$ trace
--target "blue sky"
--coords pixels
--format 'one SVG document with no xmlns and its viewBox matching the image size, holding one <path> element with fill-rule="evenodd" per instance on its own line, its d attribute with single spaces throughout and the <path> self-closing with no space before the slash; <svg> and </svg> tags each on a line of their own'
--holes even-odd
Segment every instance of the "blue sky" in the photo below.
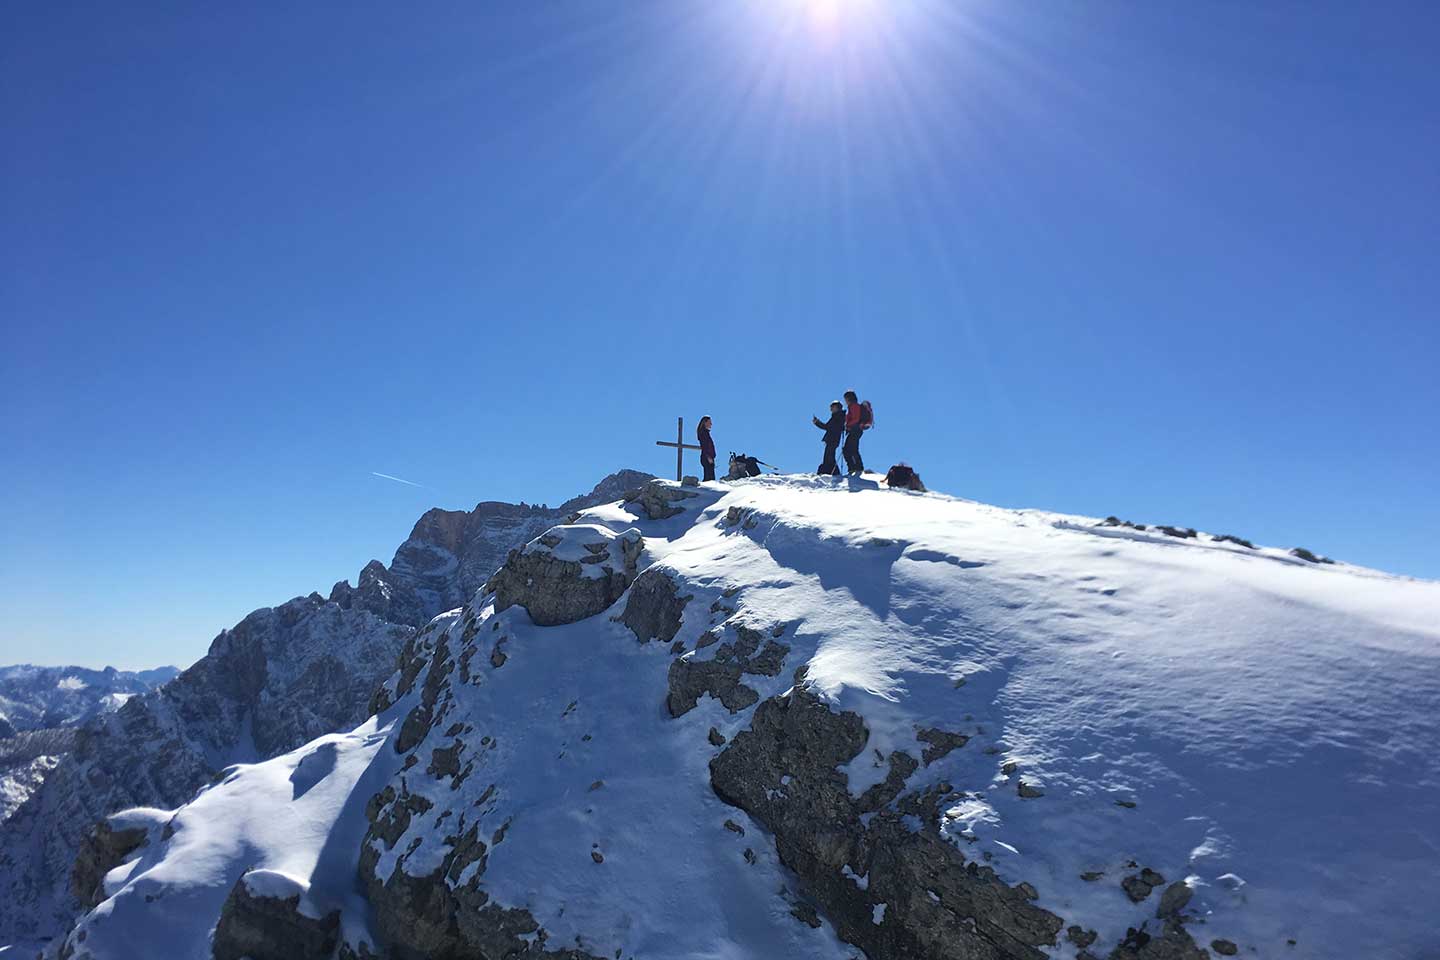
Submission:
<svg viewBox="0 0 1440 960">
<path fill-rule="evenodd" d="M 852 385 L 875 403 L 879 426 L 865 441 L 870 466 L 908 459 L 935 489 L 991 502 L 1191 525 L 1418 576 L 1440 577 L 1437 435 L 1440 277 L 1440 14 L 1434 4 L 953 1 L 591 2 L 587 3 L 11 5 L 0 24 L 0 449 L 0 662 L 186 664 L 247 611 L 330 585 L 391 554 L 424 509 L 494 499 L 560 502 L 618 467 L 673 468 L 653 441 L 710 412 L 720 450 L 743 449 L 790 470 L 813 470 L 821 450 L 808 418 Z"/>
</svg>

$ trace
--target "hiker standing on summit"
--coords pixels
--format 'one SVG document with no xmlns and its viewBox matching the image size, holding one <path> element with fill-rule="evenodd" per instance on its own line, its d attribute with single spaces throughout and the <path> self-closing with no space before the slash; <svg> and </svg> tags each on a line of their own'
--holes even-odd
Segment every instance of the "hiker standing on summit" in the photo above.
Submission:
<svg viewBox="0 0 1440 960">
<path fill-rule="evenodd" d="M 714 481 L 716 477 L 715 471 L 716 451 L 711 434 L 712 418 L 707 415 L 702 417 L 697 427 L 697 440 L 700 447 L 700 457 L 702 465 L 704 481 Z"/>
<path fill-rule="evenodd" d="M 824 456 L 816 474 L 823 476 L 834 476 L 840 473 L 836 461 L 836 452 L 842 440 L 846 418 L 843 404 L 837 400 L 830 403 L 830 416 L 828 421 L 822 421 L 817 417 L 812 417 L 812 423 L 818 428 L 824 430 Z"/>
<path fill-rule="evenodd" d="M 847 404 L 845 422 L 846 439 L 843 448 L 843 453 L 849 476 L 858 476 L 864 473 L 864 467 L 859 448 L 861 434 L 873 424 L 873 418 L 868 401 L 862 404 L 853 390 L 845 392 L 844 397 Z"/>
</svg>

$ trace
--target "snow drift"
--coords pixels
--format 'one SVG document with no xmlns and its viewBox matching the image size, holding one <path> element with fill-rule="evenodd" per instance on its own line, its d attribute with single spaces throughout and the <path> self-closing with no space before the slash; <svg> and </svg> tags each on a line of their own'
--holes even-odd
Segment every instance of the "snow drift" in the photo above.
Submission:
<svg viewBox="0 0 1440 960">
<path fill-rule="evenodd" d="M 96 901 L 62 945 L 68 958 L 362 956 L 757 957 L 1026 957 L 1199 958 L 1213 955 L 1414 958 L 1432 949 L 1440 866 L 1440 584 L 1300 559 L 1289 552 L 879 488 L 870 481 L 770 477 L 687 488 L 656 481 L 641 499 L 591 508 L 517 552 L 468 605 L 438 617 L 411 641 L 366 724 L 257 765 L 238 766 L 176 811 L 142 811 L 114 824 L 139 842 L 104 865 Z M 568 611 L 577 621 L 537 627 L 530 607 Z M 583 609 L 565 605 L 567 583 L 587 592 Z"/>
</svg>

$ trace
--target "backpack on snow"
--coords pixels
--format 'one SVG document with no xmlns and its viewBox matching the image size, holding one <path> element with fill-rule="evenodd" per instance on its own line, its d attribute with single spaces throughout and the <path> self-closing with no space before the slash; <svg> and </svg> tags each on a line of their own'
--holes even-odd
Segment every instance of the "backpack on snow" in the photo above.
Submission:
<svg viewBox="0 0 1440 960">
<path fill-rule="evenodd" d="M 901 463 L 892 466 L 887 473 L 885 479 L 886 485 L 890 487 L 908 487 L 915 475 L 913 470 L 909 465 Z"/>
<path fill-rule="evenodd" d="M 873 409 L 870 401 L 866 400 L 861 402 L 861 412 L 859 424 L 862 430 L 867 430 L 875 426 L 875 421 Z"/>
<path fill-rule="evenodd" d="M 886 474 L 885 483 L 891 488 L 906 489 L 918 492 L 926 492 L 926 489 L 918 474 L 907 464 L 902 463 L 892 466 Z"/>
<path fill-rule="evenodd" d="M 758 459 L 741 453 L 737 454 L 732 452 L 730 456 L 729 469 L 726 479 L 732 480 L 758 476 L 762 473 Z"/>
</svg>

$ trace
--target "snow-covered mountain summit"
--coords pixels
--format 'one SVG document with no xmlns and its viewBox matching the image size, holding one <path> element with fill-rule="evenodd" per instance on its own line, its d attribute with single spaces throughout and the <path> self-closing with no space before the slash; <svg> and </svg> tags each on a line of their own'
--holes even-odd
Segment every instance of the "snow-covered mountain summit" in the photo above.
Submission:
<svg viewBox="0 0 1440 960">
<path fill-rule="evenodd" d="M 1227 541 L 877 488 L 872 482 L 790 477 L 686 488 L 658 481 L 628 503 L 596 506 L 515 551 L 467 604 L 436 618 L 413 637 L 365 723 L 262 763 L 236 766 L 183 807 L 122 814 L 77 874 L 97 903 L 65 940 L 66 957 L 558 957 L 911 957 L 1193 960 L 1220 955 L 1414 959 L 1433 949 L 1433 907 L 1440 889 L 1440 585 Z"/>
<path fill-rule="evenodd" d="M 602 480 L 593 491 L 555 508 L 482 502 L 473 512 L 433 510 L 422 518 L 388 567 L 376 560 L 365 566 L 356 585 L 337 583 L 328 599 L 316 593 L 255 611 L 214 639 L 206 656 L 161 688 L 129 698 L 114 714 L 93 716 L 64 746 L 71 752 L 62 757 L 34 752 L 55 743 L 31 737 L 1 752 L 0 821 L 0 945 L 62 933 L 84 900 L 75 896 L 70 874 L 91 827 L 108 815 L 129 807 L 174 807 L 186 802 L 222 768 L 277 756 L 326 733 L 349 729 L 366 717 L 374 688 L 393 671 L 399 653 L 414 631 L 462 593 L 470 596 L 506 555 L 583 505 L 618 499 L 623 490 L 647 481 L 650 475 L 624 469 Z"/>
</svg>

